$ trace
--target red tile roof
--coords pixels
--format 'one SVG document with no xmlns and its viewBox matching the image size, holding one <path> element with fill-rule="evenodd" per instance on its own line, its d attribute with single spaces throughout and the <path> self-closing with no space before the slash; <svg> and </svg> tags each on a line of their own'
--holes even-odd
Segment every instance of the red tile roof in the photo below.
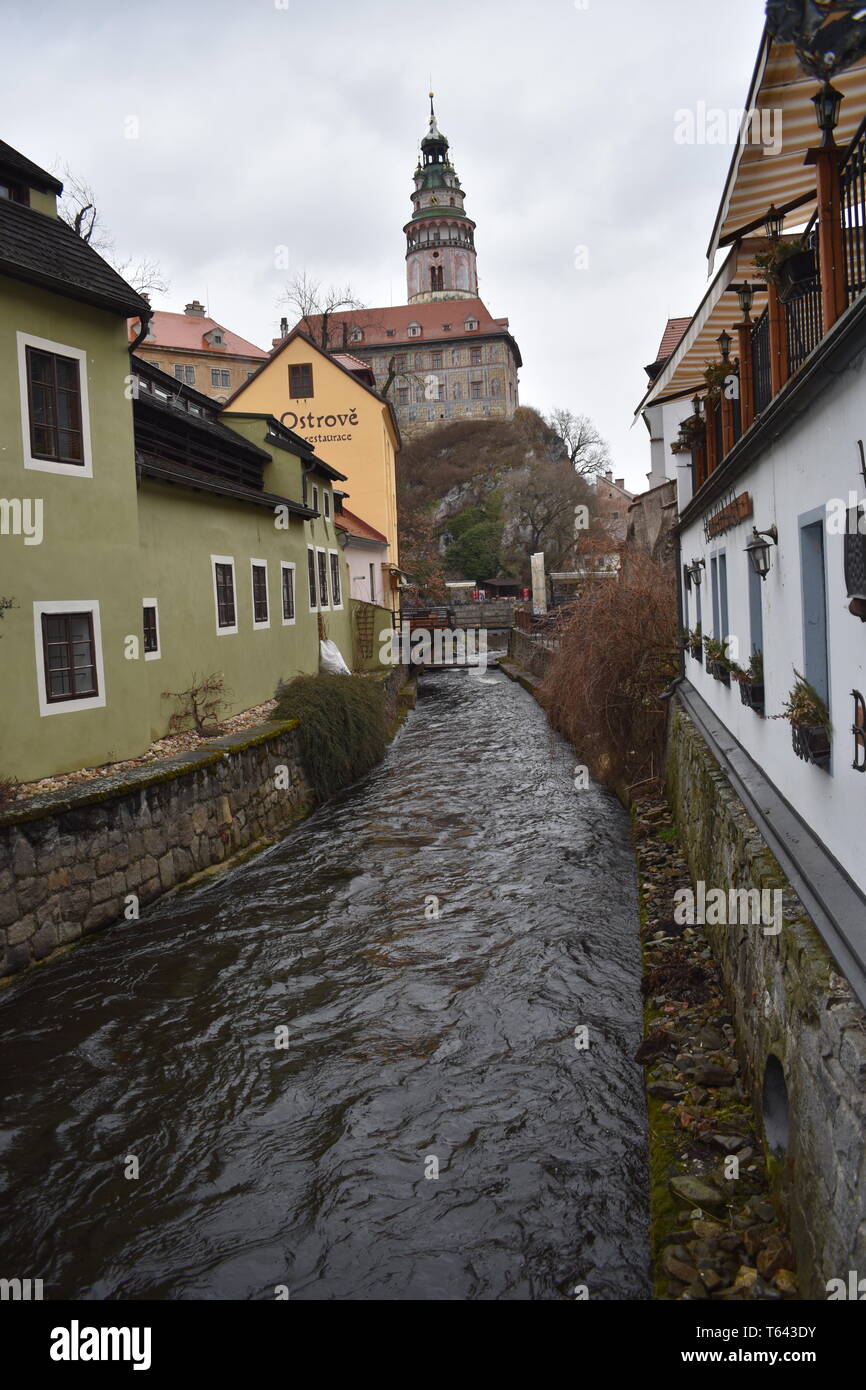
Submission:
<svg viewBox="0 0 866 1390">
<path fill-rule="evenodd" d="M 215 357 L 237 355 L 263 360 L 268 354 L 256 346 L 232 332 L 211 318 L 172 312 L 155 311 L 151 321 L 152 334 L 143 341 L 141 347 L 181 349 L 208 352 L 212 352 Z M 220 328 L 224 341 L 223 345 L 214 347 L 206 341 L 205 336 L 216 328 Z M 130 320 L 129 327 L 130 341 L 136 337 L 140 327 L 140 320 Z"/>
<path fill-rule="evenodd" d="M 331 340 L 342 342 L 342 326 L 345 322 L 350 328 L 361 327 L 364 332 L 363 341 L 351 345 L 358 348 L 395 343 L 420 343 L 426 340 L 467 338 L 493 333 L 501 334 L 510 331 L 508 318 L 494 319 L 479 298 L 468 298 L 398 306 L 339 311 L 333 314 L 331 320 Z M 303 326 L 315 339 L 320 328 L 320 316 L 309 316 Z M 410 337 L 406 331 L 413 322 L 419 324 L 423 333 L 418 337 Z M 477 319 L 479 328 L 468 333 L 463 323 L 468 318 Z"/>
<path fill-rule="evenodd" d="M 666 326 L 656 358 L 657 362 L 666 361 L 675 350 L 692 320 L 688 317 L 670 318 Z"/>
<path fill-rule="evenodd" d="M 387 537 L 357 516 L 344 505 L 341 513 L 335 515 L 335 525 L 337 529 L 346 531 L 351 535 L 355 535 L 367 539 L 377 541 L 384 545 L 389 545 Z"/>
</svg>

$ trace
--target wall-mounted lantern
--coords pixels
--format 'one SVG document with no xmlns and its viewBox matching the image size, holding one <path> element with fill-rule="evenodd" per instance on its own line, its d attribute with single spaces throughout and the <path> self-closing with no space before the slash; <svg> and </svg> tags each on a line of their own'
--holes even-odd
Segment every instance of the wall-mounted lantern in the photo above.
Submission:
<svg viewBox="0 0 866 1390">
<path fill-rule="evenodd" d="M 718 337 L 717 341 L 723 361 L 728 362 L 732 343 L 731 337 L 724 329 Z"/>
<path fill-rule="evenodd" d="M 745 549 L 755 573 L 764 581 L 769 573 L 771 553 L 770 540 L 773 544 L 778 545 L 778 534 L 777 529 L 775 524 L 768 529 L 760 531 L 753 527 L 752 537 Z"/>
<path fill-rule="evenodd" d="M 702 411 L 703 402 L 701 396 L 697 393 L 692 399 L 693 413 L 696 418 L 700 418 Z"/>
<path fill-rule="evenodd" d="M 702 569 L 706 569 L 706 562 L 703 558 L 699 560 L 693 560 L 691 568 L 692 580 L 697 588 L 701 588 L 702 578 Z"/>
<path fill-rule="evenodd" d="M 768 238 L 772 241 L 778 241 L 782 234 L 784 226 L 785 215 L 777 210 L 774 204 L 770 206 L 765 219 L 765 227 Z"/>
</svg>

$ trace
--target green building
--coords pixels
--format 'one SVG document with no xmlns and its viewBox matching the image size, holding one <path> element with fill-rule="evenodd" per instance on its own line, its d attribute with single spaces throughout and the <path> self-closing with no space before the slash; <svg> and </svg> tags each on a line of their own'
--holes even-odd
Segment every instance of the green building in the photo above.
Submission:
<svg viewBox="0 0 866 1390">
<path fill-rule="evenodd" d="M 163 734 L 183 702 L 168 696 L 213 675 L 223 682 L 223 717 L 270 699 L 279 680 L 318 670 L 320 637 L 335 641 L 348 665 L 353 666 L 353 619 L 336 523 L 344 476 L 318 458 L 310 445 L 268 416 L 220 416 L 218 404 L 129 353 L 127 319 L 149 317 L 149 305 L 57 215 L 58 180 L 0 141 L 0 683 L 3 718 L 0 776 L 25 781 L 138 756 Z"/>
</svg>

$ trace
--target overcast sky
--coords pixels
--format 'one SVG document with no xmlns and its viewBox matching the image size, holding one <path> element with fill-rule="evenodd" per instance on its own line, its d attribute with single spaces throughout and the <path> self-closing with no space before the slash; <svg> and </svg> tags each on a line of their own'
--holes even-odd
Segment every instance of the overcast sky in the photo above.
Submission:
<svg viewBox="0 0 866 1390">
<path fill-rule="evenodd" d="M 388 0 L 130 0 L 49 0 L 13 7 L 3 0 L 5 48 L 2 138 L 47 168 L 67 165 L 93 185 L 120 254 L 156 257 L 171 287 L 156 307 L 177 310 L 197 296 L 222 323 L 265 348 L 278 329 L 280 292 L 291 273 L 305 269 L 325 283 L 347 282 L 368 306 L 406 302 L 404 226 L 432 76 L 438 115 L 476 223 L 480 294 L 495 317 L 507 316 L 522 352 L 521 401 L 546 411 L 561 404 L 591 415 L 612 445 L 615 469 L 635 490 L 644 486 L 650 450 L 644 425 L 629 429 L 667 318 L 693 312 L 706 286 L 706 248 L 731 154 L 730 146 L 676 144 L 674 112 L 703 103 L 726 110 L 743 106 L 763 24 L 762 0 L 437 0 L 434 5 Z M 290 270 L 277 269 L 274 248 L 288 246 Z M 580 247 L 587 247 L 588 268 L 576 268 Z"/>
</svg>

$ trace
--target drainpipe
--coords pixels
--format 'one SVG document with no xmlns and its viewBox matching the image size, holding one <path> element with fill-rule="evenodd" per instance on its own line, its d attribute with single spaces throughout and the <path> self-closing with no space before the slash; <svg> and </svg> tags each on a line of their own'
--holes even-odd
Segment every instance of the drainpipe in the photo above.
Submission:
<svg viewBox="0 0 866 1390">
<path fill-rule="evenodd" d="M 140 328 L 138 334 L 134 340 L 129 346 L 129 354 L 133 354 L 146 336 L 154 311 L 149 308 L 141 314 L 140 321 Z"/>
</svg>

